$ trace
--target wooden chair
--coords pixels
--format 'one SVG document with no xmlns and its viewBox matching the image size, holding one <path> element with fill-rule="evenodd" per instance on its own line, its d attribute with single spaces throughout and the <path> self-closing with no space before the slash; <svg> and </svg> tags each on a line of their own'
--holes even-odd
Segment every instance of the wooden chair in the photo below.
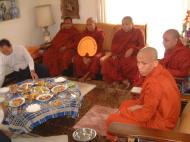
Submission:
<svg viewBox="0 0 190 142">
<path fill-rule="evenodd" d="M 121 138 L 138 138 L 146 140 L 161 141 L 170 141 L 175 142 L 173 141 L 184 142 L 189 142 L 190 140 L 190 100 L 185 107 L 180 117 L 177 125 L 175 129 L 166 131 L 153 129 L 140 127 L 132 125 L 115 122 L 111 124 L 108 130 L 111 134 L 117 136 Z"/>
</svg>

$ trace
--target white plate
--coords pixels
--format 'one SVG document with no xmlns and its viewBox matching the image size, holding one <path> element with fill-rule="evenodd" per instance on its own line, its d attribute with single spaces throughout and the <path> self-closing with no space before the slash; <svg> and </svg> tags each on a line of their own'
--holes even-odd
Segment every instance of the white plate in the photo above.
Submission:
<svg viewBox="0 0 190 142">
<path fill-rule="evenodd" d="M 31 113 L 39 111 L 41 108 L 42 107 L 38 104 L 33 104 L 29 105 L 26 109 L 26 111 Z"/>
<path fill-rule="evenodd" d="M 30 89 L 33 84 L 34 83 L 29 82 L 25 82 L 27 83 L 24 83 L 20 85 L 19 85 L 17 90 L 20 91 L 21 91 L 25 90 Z"/>
<path fill-rule="evenodd" d="M 53 96 L 52 94 L 46 93 L 48 94 L 43 94 L 38 96 L 36 99 L 37 100 L 43 102 L 45 102 L 51 99 Z"/>
<path fill-rule="evenodd" d="M 134 87 L 131 89 L 131 93 L 133 93 L 140 94 L 142 90 L 142 88 L 140 87 Z"/>
<path fill-rule="evenodd" d="M 58 86 L 54 86 L 51 90 L 52 92 L 56 94 L 64 91 L 69 87 L 66 85 L 56 85 Z M 64 89 L 57 90 L 57 88 L 62 88 Z"/>
<path fill-rule="evenodd" d="M 18 97 L 16 98 L 15 98 L 10 101 L 9 102 L 9 106 L 14 107 L 18 107 L 24 104 L 25 103 L 25 99 L 22 97 Z M 15 101 L 20 101 L 18 103 Z"/>
<path fill-rule="evenodd" d="M 57 77 L 59 78 L 55 78 L 54 81 L 54 82 L 59 83 L 66 81 L 67 80 L 63 77 Z"/>
<path fill-rule="evenodd" d="M 0 122 L 1 124 L 4 118 L 4 112 L 1 106 L 0 109 Z"/>
<path fill-rule="evenodd" d="M 10 88 L 8 87 L 2 87 L 4 88 L 0 88 L 0 94 L 3 94 L 9 92 Z"/>
</svg>

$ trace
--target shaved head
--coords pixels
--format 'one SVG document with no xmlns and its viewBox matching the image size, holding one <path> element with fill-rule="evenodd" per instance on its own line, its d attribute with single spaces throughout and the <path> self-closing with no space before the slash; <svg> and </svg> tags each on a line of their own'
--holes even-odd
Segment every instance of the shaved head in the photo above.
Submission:
<svg viewBox="0 0 190 142">
<path fill-rule="evenodd" d="M 142 48 L 138 53 L 139 54 L 144 54 L 142 55 L 146 56 L 147 60 L 149 61 L 153 61 L 157 60 L 158 57 L 156 49 L 151 47 L 144 47 L 146 48 Z"/>
<path fill-rule="evenodd" d="M 176 39 L 180 38 L 180 35 L 178 31 L 174 29 L 170 29 L 168 30 L 163 34 L 168 34 L 172 36 L 174 38 L 178 38 Z"/>
<path fill-rule="evenodd" d="M 91 17 L 89 17 L 86 22 L 89 23 L 96 23 L 96 20 Z"/>
<path fill-rule="evenodd" d="M 122 19 L 122 23 L 125 23 L 123 22 L 128 21 L 128 23 L 134 24 L 133 23 L 132 17 L 128 16 L 126 16 Z"/>
<path fill-rule="evenodd" d="M 86 27 L 88 31 L 95 31 L 96 25 L 96 20 L 91 17 L 87 19 L 86 23 Z"/>
<path fill-rule="evenodd" d="M 138 52 L 137 57 L 137 64 L 139 71 L 142 76 L 146 76 L 151 73 L 154 68 L 158 65 L 158 62 L 157 57 L 158 57 L 156 49 L 151 47 L 146 47 L 142 49 Z"/>
<path fill-rule="evenodd" d="M 180 35 L 178 31 L 174 29 L 170 29 L 166 31 L 163 35 L 163 44 L 165 48 L 165 50 L 170 50 L 176 47 L 177 44 L 180 38 Z"/>
</svg>

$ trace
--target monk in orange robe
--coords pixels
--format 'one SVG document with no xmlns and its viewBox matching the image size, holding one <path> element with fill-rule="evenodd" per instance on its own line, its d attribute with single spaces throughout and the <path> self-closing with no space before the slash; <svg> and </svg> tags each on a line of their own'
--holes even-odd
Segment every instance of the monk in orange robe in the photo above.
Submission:
<svg viewBox="0 0 190 142">
<path fill-rule="evenodd" d="M 53 38 L 51 47 L 44 53 L 43 60 L 43 65 L 44 63 L 47 68 L 48 66 L 49 71 L 51 76 L 55 76 L 60 74 L 69 67 L 69 66 L 72 62 L 72 59 L 76 52 L 77 41 L 77 37 L 79 33 L 76 28 L 74 28 L 72 24 L 72 20 L 70 17 L 66 17 L 60 31 L 58 32 L 54 38 Z"/>
<path fill-rule="evenodd" d="M 163 36 L 163 42 L 165 49 L 165 51 L 164 58 L 160 60 L 160 63 L 168 69 L 171 74 L 175 77 L 187 77 L 189 73 L 190 69 L 190 49 L 182 44 L 179 33 L 174 29 L 170 29 L 166 31 Z"/>
<path fill-rule="evenodd" d="M 132 18 L 128 16 L 127 16 L 123 18 L 122 23 L 122 28 L 118 31 L 115 34 L 112 41 L 112 45 L 111 49 L 112 55 L 108 59 L 103 62 L 102 66 L 102 70 L 103 80 L 104 80 L 109 83 L 116 82 L 122 82 L 126 80 L 126 79 L 131 81 L 136 74 L 137 70 L 138 70 L 136 64 L 136 55 L 139 50 L 145 46 L 144 37 L 142 33 L 139 29 L 134 28 Z"/>
<path fill-rule="evenodd" d="M 73 61 L 75 76 L 81 78 L 78 80 L 83 81 L 84 81 L 88 79 L 95 79 L 100 71 L 100 59 L 103 55 L 103 47 L 102 49 L 104 38 L 104 34 L 102 30 L 98 28 L 97 28 L 95 20 L 91 18 L 88 18 L 86 22 L 86 27 L 85 31 L 81 34 L 81 39 L 86 36 L 90 36 L 94 38 L 97 44 L 97 51 L 95 55 L 91 57 L 87 56 L 89 55 L 83 57 L 78 54 L 74 57 L 74 61 Z"/>
<path fill-rule="evenodd" d="M 106 121 L 107 128 L 112 122 L 118 122 L 131 124 L 144 127 L 165 130 L 173 129 L 177 122 L 179 116 L 180 110 L 180 94 L 175 81 L 172 75 L 161 65 L 159 63 L 157 59 L 157 51 L 153 48 L 147 47 L 140 50 L 137 56 L 137 64 L 140 74 L 145 77 L 145 79 L 142 86 L 142 90 L 139 99 L 135 100 L 127 100 L 122 103 L 120 107 L 118 112 L 110 115 Z M 113 140 L 114 137 L 108 133 L 108 138 Z"/>
</svg>

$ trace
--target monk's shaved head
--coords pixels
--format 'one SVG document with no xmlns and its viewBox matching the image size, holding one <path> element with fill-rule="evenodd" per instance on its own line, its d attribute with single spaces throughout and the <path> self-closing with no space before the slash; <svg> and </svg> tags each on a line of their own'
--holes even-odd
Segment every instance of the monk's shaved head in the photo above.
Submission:
<svg viewBox="0 0 190 142">
<path fill-rule="evenodd" d="M 153 61 L 157 60 L 158 56 L 156 49 L 151 47 L 144 47 L 146 48 L 142 48 L 138 53 L 139 54 L 144 54 L 145 57 L 146 55 L 147 60 L 152 61 Z"/>
<path fill-rule="evenodd" d="M 95 31 L 96 27 L 96 20 L 91 17 L 87 19 L 86 24 L 86 28 L 87 30 L 93 32 L 91 31 Z"/>
<path fill-rule="evenodd" d="M 89 17 L 86 22 L 87 23 L 96 23 L 96 20 L 91 17 Z"/>
<path fill-rule="evenodd" d="M 170 50 L 176 47 L 177 43 L 179 42 L 180 36 L 179 32 L 177 30 L 173 29 L 170 29 L 166 31 L 163 35 L 163 44 L 165 48 L 165 50 Z"/>
<path fill-rule="evenodd" d="M 128 16 L 126 16 L 122 19 L 122 23 L 125 23 L 123 22 L 127 21 L 132 24 L 133 24 L 133 20 L 132 17 Z"/>
<path fill-rule="evenodd" d="M 155 48 L 150 47 L 146 47 L 142 49 L 138 52 L 137 57 L 137 64 L 139 71 L 142 76 L 146 76 L 152 72 L 154 68 L 158 65 L 157 54 L 157 52 Z"/>
<path fill-rule="evenodd" d="M 174 29 L 170 29 L 168 30 L 163 34 L 168 34 L 172 36 L 174 38 L 178 38 L 176 39 L 180 38 L 180 35 L 178 31 Z"/>
</svg>

